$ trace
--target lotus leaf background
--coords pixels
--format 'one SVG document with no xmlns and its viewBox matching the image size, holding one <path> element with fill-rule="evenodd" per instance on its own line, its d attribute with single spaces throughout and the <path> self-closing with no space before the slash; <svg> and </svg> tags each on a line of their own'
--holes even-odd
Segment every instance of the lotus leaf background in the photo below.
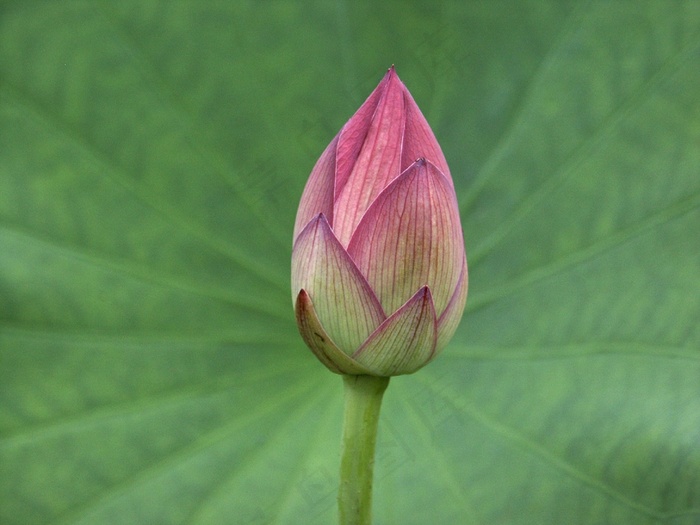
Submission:
<svg viewBox="0 0 700 525">
<path fill-rule="evenodd" d="M 408 2 L 4 1 L 0 5 L 0 523 L 7 525 L 60 524 L 325 524 L 334 523 L 343 381 L 323 368 L 303 345 L 293 321 L 289 275 L 293 220 L 306 177 L 323 149 L 393 63 L 431 124 L 451 166 L 460 202 L 470 268 L 470 290 L 466 314 L 454 340 L 439 359 L 417 374 L 393 379 L 385 397 L 377 457 L 374 513 L 377 524 L 437 524 L 698 525 L 700 515 L 700 1 L 502 1 Z"/>
</svg>

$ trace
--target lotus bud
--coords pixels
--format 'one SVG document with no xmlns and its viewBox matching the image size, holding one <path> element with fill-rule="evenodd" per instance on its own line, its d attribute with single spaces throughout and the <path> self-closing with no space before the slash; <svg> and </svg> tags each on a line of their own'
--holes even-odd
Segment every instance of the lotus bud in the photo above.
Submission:
<svg viewBox="0 0 700 525">
<path fill-rule="evenodd" d="M 463 236 L 454 186 L 444 155 L 422 113 L 392 67 L 369 97 L 326 148 L 313 169 L 303 193 L 296 218 L 292 259 L 292 296 L 298 327 L 306 344 L 326 367 L 339 374 L 389 376 L 413 373 L 435 358 L 453 336 L 465 308 L 468 278 Z"/>
</svg>

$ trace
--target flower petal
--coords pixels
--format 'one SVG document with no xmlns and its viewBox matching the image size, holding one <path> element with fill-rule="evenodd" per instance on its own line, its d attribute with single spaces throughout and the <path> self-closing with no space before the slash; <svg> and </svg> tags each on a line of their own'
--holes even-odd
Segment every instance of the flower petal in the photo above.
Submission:
<svg viewBox="0 0 700 525">
<path fill-rule="evenodd" d="M 358 363 L 373 371 L 375 375 L 388 376 L 413 373 L 426 364 L 431 358 L 434 352 L 437 339 L 436 328 L 436 316 L 429 287 L 422 287 L 414 296 L 383 323 L 376 330 L 353 356 Z"/>
<path fill-rule="evenodd" d="M 438 320 L 438 339 L 434 357 L 443 349 L 452 338 L 460 322 L 465 307 L 468 287 L 468 273 L 466 257 L 464 257 L 461 274 L 455 291 L 447 306 L 441 315 Z"/>
<path fill-rule="evenodd" d="M 340 349 L 348 354 L 352 354 L 366 339 L 386 317 L 377 298 L 367 282 L 345 250 L 337 240 L 323 214 L 319 214 L 300 233 L 294 246 L 292 254 L 292 295 L 294 300 L 300 290 L 304 289 L 313 300 L 317 314 L 327 331 Z"/>
<path fill-rule="evenodd" d="M 350 357 L 341 351 L 326 332 L 317 316 L 313 303 L 306 291 L 302 289 L 297 297 L 295 308 L 297 323 L 300 333 L 307 345 L 321 362 L 334 373 L 355 375 L 371 373 L 368 369 L 357 363 Z"/>
<path fill-rule="evenodd" d="M 392 68 L 378 88 L 382 90 L 359 153 L 346 182 L 342 184 L 339 176 L 334 209 L 333 230 L 343 246 L 347 246 L 354 230 L 367 209 L 380 192 L 394 179 L 399 176 L 404 128 L 405 124 L 404 94 L 405 88 Z M 347 126 L 348 133 L 341 132 L 338 148 L 338 157 L 344 156 L 344 148 L 356 148 L 357 141 L 361 136 L 360 132 L 349 133 L 355 129 L 352 120 Z M 366 125 L 364 120 L 361 125 Z"/>
<path fill-rule="evenodd" d="M 296 218 L 293 237 L 295 241 L 302 229 L 316 216 L 320 213 L 324 214 L 330 223 L 333 219 L 333 199 L 336 158 L 336 149 L 338 141 L 337 135 L 323 153 L 314 167 L 307 182 L 302 195 Z"/>
<path fill-rule="evenodd" d="M 407 168 L 418 158 L 426 158 L 436 166 L 447 178 L 451 186 L 453 185 L 448 165 L 438 142 L 425 118 L 408 90 L 404 89 L 406 118 L 401 166 L 403 171 Z"/>
<path fill-rule="evenodd" d="M 391 69 L 366 100 L 340 131 L 338 135 L 339 139 L 336 156 L 335 179 L 335 187 L 334 200 L 342 192 L 351 174 L 371 126 L 372 119 L 379 103 L 385 91 L 391 75 Z M 332 227 L 334 222 L 329 221 Z"/>
<path fill-rule="evenodd" d="M 426 285 L 430 288 L 438 317 L 444 311 L 455 289 L 460 276 L 464 257 L 464 244 L 456 198 L 454 190 L 446 177 L 432 163 L 420 158 L 381 193 L 366 213 L 353 236 L 348 247 L 348 252 L 370 284 L 385 312 L 391 313 L 404 303 L 417 289 Z"/>
</svg>

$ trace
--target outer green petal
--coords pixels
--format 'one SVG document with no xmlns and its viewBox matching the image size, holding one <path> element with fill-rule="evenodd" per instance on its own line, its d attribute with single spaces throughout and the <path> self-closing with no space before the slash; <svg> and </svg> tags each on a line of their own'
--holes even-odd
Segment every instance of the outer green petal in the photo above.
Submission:
<svg viewBox="0 0 700 525">
<path fill-rule="evenodd" d="M 408 300 L 418 288 L 426 285 L 431 289 L 437 315 L 441 315 L 454 293 L 460 276 L 464 258 L 464 244 L 456 198 L 450 181 L 434 164 L 420 158 L 380 194 L 364 216 L 350 242 L 348 252 L 370 284 L 387 314 L 393 312 Z"/>
<path fill-rule="evenodd" d="M 304 289 L 313 301 L 316 313 L 327 331 L 340 349 L 349 355 L 356 351 L 372 332 L 383 322 L 386 317 L 377 298 L 366 280 L 333 233 L 325 217 L 320 213 L 300 233 L 292 251 L 292 292 L 294 300 L 300 290 Z"/>
<path fill-rule="evenodd" d="M 348 374 L 352 375 L 371 374 L 369 370 L 358 363 L 339 349 L 324 329 L 317 315 L 312 301 L 306 291 L 302 289 L 297 298 L 295 308 L 297 323 L 300 333 L 307 345 L 321 362 L 332 371 L 339 374 Z"/>
<path fill-rule="evenodd" d="M 423 287 L 405 304 L 400 308 L 379 327 L 353 356 L 355 360 L 373 371 L 374 375 L 389 376 L 413 373 L 427 363 L 434 353 L 437 339 L 436 329 L 437 323 L 431 293 L 429 287 Z"/>
</svg>

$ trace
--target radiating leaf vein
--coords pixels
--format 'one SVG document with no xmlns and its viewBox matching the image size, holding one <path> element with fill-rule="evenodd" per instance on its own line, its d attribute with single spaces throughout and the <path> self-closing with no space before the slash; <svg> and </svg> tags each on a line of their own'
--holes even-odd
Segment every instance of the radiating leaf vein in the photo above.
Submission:
<svg viewBox="0 0 700 525">
<path fill-rule="evenodd" d="M 129 50 L 141 75 L 159 95 L 159 100 L 167 100 L 171 112 L 189 132 L 190 136 L 196 139 L 194 143 L 197 156 L 212 168 L 212 172 L 226 182 L 234 189 L 239 200 L 237 202 L 247 207 L 253 214 L 260 225 L 264 226 L 282 247 L 287 248 L 290 243 L 289 234 L 277 223 L 273 223 L 270 219 L 276 215 L 270 213 L 260 202 L 251 199 L 245 185 L 237 176 L 235 171 L 225 166 L 217 149 L 204 144 L 204 134 L 199 131 L 194 114 L 187 106 L 182 98 L 178 96 L 174 90 L 169 87 L 167 82 L 160 72 L 135 41 L 118 22 L 108 3 L 97 3 L 99 7 L 114 30 L 109 35 L 115 39 L 119 39 L 123 47 Z"/>
<path fill-rule="evenodd" d="M 507 234 L 529 214 L 538 209 L 538 204 L 556 188 L 575 173 L 578 168 L 601 148 L 606 147 L 622 123 L 630 117 L 634 116 L 647 97 L 666 79 L 684 66 L 691 67 L 696 57 L 698 46 L 696 39 L 691 42 L 671 57 L 644 83 L 602 121 L 598 129 L 572 151 L 562 165 L 540 185 L 536 188 L 486 237 L 471 250 L 470 257 L 472 264 L 477 263 L 505 238 Z"/>
<path fill-rule="evenodd" d="M 553 467 L 580 483 L 593 489 L 623 505 L 628 508 L 648 517 L 659 519 L 663 519 L 663 514 L 629 498 L 611 487 L 601 480 L 587 474 L 579 468 L 548 450 L 543 446 L 511 426 L 499 422 L 488 416 L 482 411 L 465 400 L 463 395 L 448 395 L 436 387 L 434 382 L 427 381 L 421 377 L 420 379 L 423 384 L 456 410 L 477 422 L 492 432 L 504 438 L 516 447 L 544 460 Z M 455 400 L 460 399 L 459 405 Z"/>
<path fill-rule="evenodd" d="M 654 228 L 662 226 L 674 220 L 682 219 L 688 213 L 698 209 L 700 205 L 700 192 L 672 204 L 648 217 L 630 225 L 624 229 L 602 238 L 588 246 L 567 254 L 545 265 L 514 278 L 509 282 L 485 290 L 470 299 L 467 304 L 468 311 L 473 312 L 528 286 L 554 276 L 583 263 L 589 262 L 609 251 L 617 248 Z"/>
<path fill-rule="evenodd" d="M 579 2 L 566 21 L 561 24 L 561 28 L 553 40 L 552 44 L 534 69 L 532 75 L 527 83 L 528 87 L 527 92 L 521 96 L 518 105 L 513 111 L 509 121 L 504 124 L 504 130 L 496 143 L 486 161 L 475 176 L 472 182 L 465 190 L 459 198 L 459 206 L 462 217 L 477 198 L 509 148 L 511 143 L 514 139 L 516 131 L 522 123 L 529 105 L 538 95 L 540 89 L 546 81 L 546 77 L 571 35 L 579 29 L 580 20 L 583 15 L 590 10 L 591 1 Z"/>
<path fill-rule="evenodd" d="M 70 144 L 86 154 L 93 162 L 102 167 L 100 173 L 122 187 L 147 206 L 159 216 L 180 230 L 189 234 L 214 250 L 226 256 L 242 269 L 258 277 L 283 290 L 287 290 L 287 284 L 275 271 L 266 271 L 266 266 L 258 259 L 254 259 L 242 253 L 236 245 L 215 235 L 210 231 L 203 229 L 197 222 L 195 217 L 182 215 L 175 207 L 165 202 L 144 185 L 138 185 L 129 177 L 124 174 L 122 168 L 116 165 L 95 145 L 90 143 L 78 130 L 74 129 L 47 108 L 20 94 L 21 92 L 4 81 L 0 86 L 0 91 L 9 96 L 17 108 L 24 109 L 30 118 L 46 128 L 54 131 Z M 7 104 L 10 98 L 4 97 Z"/>
<path fill-rule="evenodd" d="M 491 347 L 453 344 L 441 355 L 441 359 L 446 358 L 465 359 L 471 361 L 551 361 L 583 358 L 588 357 L 618 357 L 700 361 L 700 351 L 695 348 L 675 346 L 655 345 L 640 342 L 602 341 L 596 341 L 578 344 L 566 344 L 558 346 Z"/>
<path fill-rule="evenodd" d="M 156 272 L 146 266 L 140 265 L 132 261 L 103 255 L 88 249 L 62 243 L 53 238 L 48 238 L 36 232 L 29 232 L 15 225 L 5 223 L 0 226 L 6 233 L 23 243 L 34 245 L 47 252 L 52 252 L 75 259 L 99 268 L 105 268 L 139 281 L 185 292 L 189 294 L 200 296 L 255 311 L 277 318 L 287 320 L 290 315 L 277 308 L 271 308 L 269 304 L 259 301 L 248 293 L 244 296 L 236 294 L 234 290 L 227 290 L 214 287 L 207 287 L 195 282 L 189 282 L 181 277 L 161 271 Z"/>
<path fill-rule="evenodd" d="M 241 388 L 247 385 L 252 388 L 261 381 L 277 377 L 286 377 L 295 370 L 301 371 L 308 367 L 304 364 L 289 357 L 285 367 L 274 369 L 272 374 L 267 370 L 257 374 L 248 373 L 242 382 L 239 372 L 232 372 L 196 385 L 178 386 L 174 391 L 154 392 L 123 402 L 111 405 L 105 405 L 75 414 L 56 418 L 38 424 L 26 426 L 16 432 L 0 437 L 0 451 L 31 445 L 62 435 L 71 433 L 76 434 L 131 415 L 144 415 L 148 413 L 155 413 L 184 404 L 191 403 L 196 399 L 204 399 L 223 396 L 229 393 L 235 388 Z M 260 401 L 259 410 L 264 411 L 275 406 L 277 398 L 265 398 Z M 280 397 L 287 394 L 280 389 Z"/>
<path fill-rule="evenodd" d="M 67 525 L 79 519 L 90 515 L 109 505 L 110 502 L 139 485 L 142 485 L 153 479 L 199 455 L 205 455 L 210 448 L 220 443 L 228 441 L 235 445 L 235 440 L 230 439 L 232 435 L 256 424 L 258 420 L 276 410 L 280 413 L 281 428 L 287 422 L 294 420 L 300 407 L 304 403 L 293 403 L 304 397 L 303 393 L 309 393 L 309 385 L 299 381 L 294 392 L 287 392 L 287 396 L 281 397 L 286 403 L 269 404 L 257 409 L 248 411 L 245 415 L 211 431 L 202 434 L 196 441 L 161 458 L 127 478 L 112 486 L 98 495 L 83 502 L 77 507 L 62 516 L 54 525 L 63 524 Z"/>
</svg>

